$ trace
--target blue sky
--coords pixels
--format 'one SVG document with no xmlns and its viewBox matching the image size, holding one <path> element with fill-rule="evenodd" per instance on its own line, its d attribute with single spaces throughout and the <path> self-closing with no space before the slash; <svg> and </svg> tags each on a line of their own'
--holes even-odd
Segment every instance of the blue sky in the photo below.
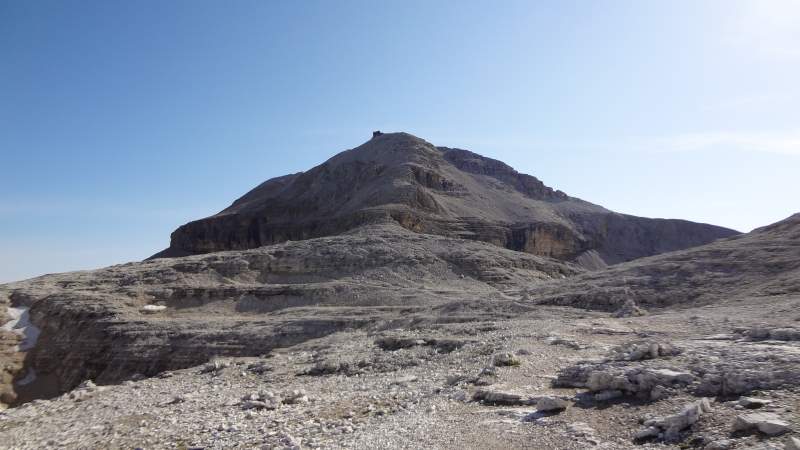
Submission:
<svg viewBox="0 0 800 450">
<path fill-rule="evenodd" d="M 621 212 L 653 217 L 686 218 L 747 231 L 800 211 L 800 82 L 800 0 L 650 1 L 307 1 L 7 1 L 0 3 L 0 283 L 51 272 L 93 268 L 143 258 L 167 246 L 171 230 L 188 221 L 213 214 L 266 178 L 308 169 L 340 151 L 366 141 L 373 129 L 411 132 L 438 145 L 459 146 L 501 160 L 566 192 Z"/>
</svg>

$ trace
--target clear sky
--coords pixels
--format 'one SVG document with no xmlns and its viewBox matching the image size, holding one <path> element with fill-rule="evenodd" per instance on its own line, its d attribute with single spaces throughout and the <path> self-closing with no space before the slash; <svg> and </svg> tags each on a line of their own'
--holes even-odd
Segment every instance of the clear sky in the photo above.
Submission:
<svg viewBox="0 0 800 450">
<path fill-rule="evenodd" d="M 457 146 L 502 160 L 566 192 L 620 212 L 653 217 L 685 218 L 749 231 L 800 210 L 800 0 L 528 1 L 234 1 L 0 0 L 0 283 L 51 272 L 91 268 L 141 259 L 167 246 L 171 230 L 184 223 L 217 212 L 266 178 L 308 169 L 340 151 L 367 141 L 372 130 L 408 131 L 438 145 Z"/>
</svg>

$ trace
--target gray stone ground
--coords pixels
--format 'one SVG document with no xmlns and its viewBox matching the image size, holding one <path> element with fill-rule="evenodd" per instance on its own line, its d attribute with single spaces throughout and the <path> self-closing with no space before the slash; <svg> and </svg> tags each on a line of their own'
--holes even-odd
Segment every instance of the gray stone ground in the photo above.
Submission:
<svg viewBox="0 0 800 450">
<path fill-rule="evenodd" d="M 799 375 L 800 341 L 765 340 L 749 336 L 755 322 L 770 330 L 798 324 L 800 299 L 792 298 L 750 308 L 744 316 L 741 307 L 705 307 L 632 318 L 615 318 L 606 313 L 590 313 L 569 308 L 543 307 L 512 320 L 433 325 L 380 332 L 346 331 L 274 351 L 262 358 L 227 358 L 209 364 L 109 386 L 83 386 L 52 400 L 39 400 L 0 413 L 0 448 L 529 448 L 533 449 L 638 448 L 779 448 L 800 430 L 800 381 L 791 375 L 780 384 L 763 387 L 757 383 L 776 377 L 784 369 Z M 606 366 L 667 370 L 688 375 L 690 382 L 668 384 L 662 397 L 655 400 L 629 392 L 608 401 L 596 401 L 585 387 L 552 387 L 555 380 L 582 361 L 590 361 L 599 372 Z M 700 398 L 708 398 L 712 409 L 666 443 L 664 435 L 637 442 L 634 438 L 648 419 L 673 415 Z M 757 430 L 732 432 L 737 416 L 753 412 L 738 404 L 742 395 L 770 401 L 757 412 L 772 412 L 789 426 L 786 433 L 770 437 Z M 716 396 L 697 392 L 712 365 L 725 365 L 727 359 L 737 364 L 725 370 L 732 377 L 754 368 L 757 377 L 739 393 Z M 634 344 L 645 342 L 669 343 L 677 354 L 641 359 Z M 564 411 L 538 414 L 536 405 L 544 395 L 565 398 L 569 406 Z M 500 404 L 471 399 L 480 390 L 494 393 Z M 513 353 L 511 365 L 494 366 L 499 353 Z M 775 314 L 783 310 L 794 311 L 788 315 Z"/>
</svg>

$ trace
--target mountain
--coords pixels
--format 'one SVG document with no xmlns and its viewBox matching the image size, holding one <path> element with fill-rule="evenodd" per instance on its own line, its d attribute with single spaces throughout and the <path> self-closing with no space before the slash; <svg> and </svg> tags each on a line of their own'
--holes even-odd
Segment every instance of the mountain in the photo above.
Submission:
<svg viewBox="0 0 800 450">
<path fill-rule="evenodd" d="M 54 274 L 0 286 L 0 410 L 0 442 L 11 448 L 471 448 L 654 448 L 779 448 L 800 426 L 800 214 L 743 235 L 711 225 L 621 215 L 555 190 L 501 163 L 463 150 L 436 147 L 407 133 L 382 135 L 307 172 L 269 180 L 219 214 L 184 226 L 174 232 L 171 247 L 153 259 L 89 271 Z"/>
<path fill-rule="evenodd" d="M 183 225 L 172 233 L 170 247 L 151 258 L 182 256 L 228 250 L 240 250 L 278 243 L 339 234 L 366 224 L 396 224 L 415 232 L 482 241 L 513 250 L 574 262 L 593 269 L 642 257 L 699 245 L 737 234 L 735 230 L 680 220 L 644 218 L 616 213 L 549 187 L 533 176 L 519 173 L 504 163 L 465 150 L 439 147 L 406 133 L 376 133 L 373 138 L 359 147 L 342 152 L 309 171 L 271 179 L 254 188 L 218 214 Z"/>
</svg>

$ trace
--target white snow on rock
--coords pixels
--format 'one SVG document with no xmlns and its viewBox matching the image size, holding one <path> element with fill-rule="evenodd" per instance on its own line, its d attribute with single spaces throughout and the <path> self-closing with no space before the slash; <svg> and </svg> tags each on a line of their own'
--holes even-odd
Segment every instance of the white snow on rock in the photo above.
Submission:
<svg viewBox="0 0 800 450">
<path fill-rule="evenodd" d="M 17 346 L 17 351 L 28 351 L 34 347 L 38 339 L 40 332 L 39 328 L 33 325 L 30 321 L 29 312 L 29 307 L 8 307 L 8 315 L 12 319 L 4 324 L 0 329 L 17 333 L 23 337 L 22 341 Z"/>
</svg>

